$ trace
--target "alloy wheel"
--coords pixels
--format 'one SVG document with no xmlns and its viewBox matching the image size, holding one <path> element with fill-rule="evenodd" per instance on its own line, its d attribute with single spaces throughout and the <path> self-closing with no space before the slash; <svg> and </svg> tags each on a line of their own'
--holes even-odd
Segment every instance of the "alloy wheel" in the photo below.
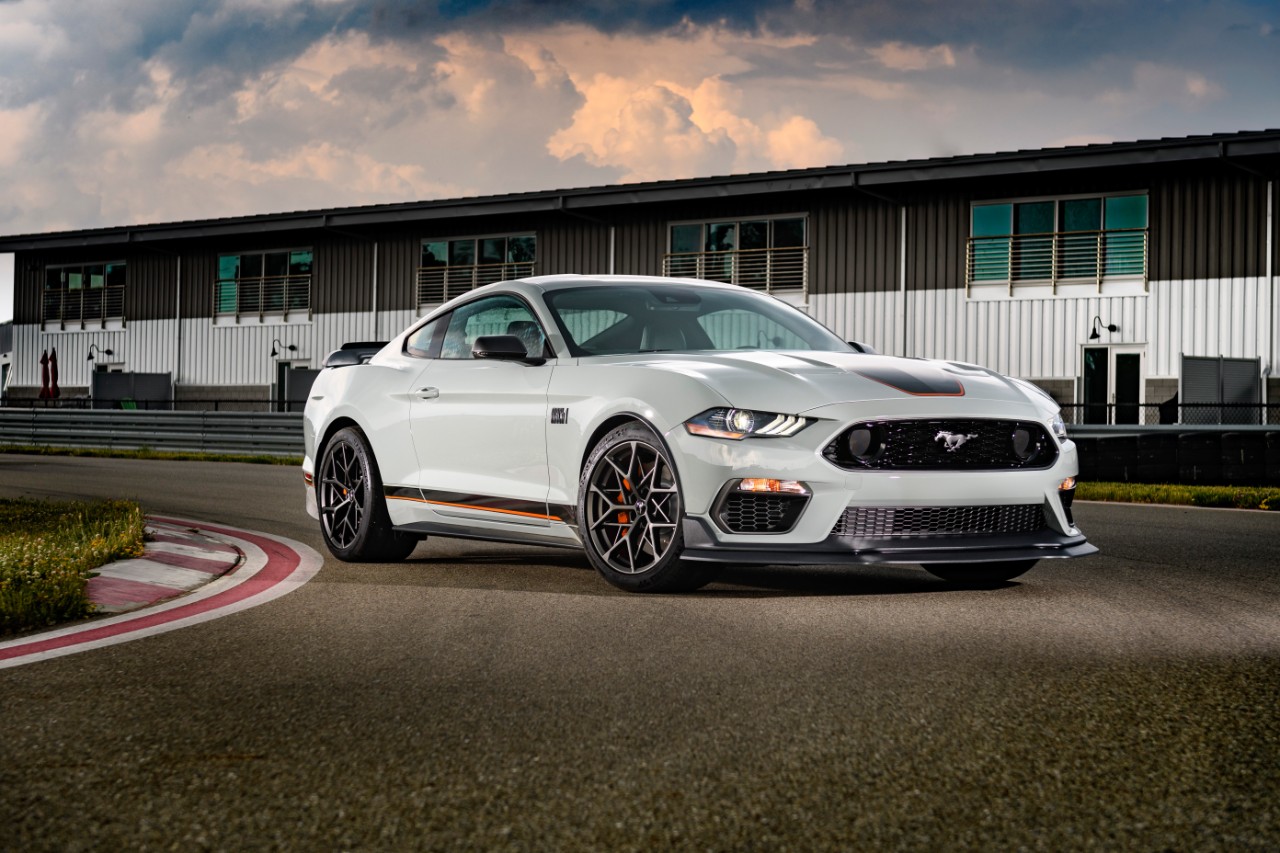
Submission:
<svg viewBox="0 0 1280 853">
<path fill-rule="evenodd" d="M 640 574 L 660 564 L 673 545 L 680 517 L 680 496 L 674 472 L 669 462 L 657 448 L 643 441 L 629 440 L 608 449 L 591 472 L 586 499 L 587 533 L 599 557 L 617 572 L 630 575 Z"/>
<path fill-rule="evenodd" d="M 327 537 L 341 549 L 350 548 L 359 534 L 361 522 L 368 504 L 368 489 L 362 461 L 355 448 L 343 441 L 334 444 L 325 458 L 321 473 L 319 501 L 321 517 Z"/>
</svg>

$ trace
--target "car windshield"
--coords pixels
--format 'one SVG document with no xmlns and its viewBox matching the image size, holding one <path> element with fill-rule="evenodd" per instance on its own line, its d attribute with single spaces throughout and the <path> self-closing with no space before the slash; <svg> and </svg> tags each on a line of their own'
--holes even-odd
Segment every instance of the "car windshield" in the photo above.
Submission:
<svg viewBox="0 0 1280 853">
<path fill-rule="evenodd" d="M 551 291 L 544 297 L 574 356 L 606 355 L 695 350 L 793 350 L 850 351 L 847 343 L 794 307 L 746 289 L 700 287 L 677 284 L 606 284 Z"/>
</svg>

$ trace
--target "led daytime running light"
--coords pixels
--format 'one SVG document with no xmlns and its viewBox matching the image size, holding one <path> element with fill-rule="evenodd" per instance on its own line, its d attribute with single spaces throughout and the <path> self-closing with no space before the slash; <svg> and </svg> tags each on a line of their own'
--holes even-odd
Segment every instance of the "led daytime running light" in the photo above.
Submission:
<svg viewBox="0 0 1280 853">
<path fill-rule="evenodd" d="M 739 440 L 748 436 L 763 437 L 788 437 L 796 434 L 815 420 L 795 415 L 731 408 L 719 408 L 706 411 L 685 423 L 686 431 L 695 435 Z"/>
</svg>

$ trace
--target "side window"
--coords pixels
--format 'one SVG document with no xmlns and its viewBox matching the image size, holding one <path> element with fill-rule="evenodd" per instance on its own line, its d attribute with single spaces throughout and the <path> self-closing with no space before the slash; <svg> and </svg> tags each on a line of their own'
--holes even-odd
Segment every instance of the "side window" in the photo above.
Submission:
<svg viewBox="0 0 1280 853">
<path fill-rule="evenodd" d="M 421 327 L 408 337 L 405 344 L 405 351 L 410 355 L 421 358 L 432 358 L 432 346 L 447 317 L 437 318 Z"/>
<path fill-rule="evenodd" d="M 528 307 L 518 299 L 508 296 L 492 296 L 463 306 L 453 311 L 445 334 L 440 357 L 450 359 L 470 359 L 473 344 L 478 337 L 494 335 L 514 335 L 520 338 L 531 356 L 542 356 L 545 345 L 545 337 L 540 325 Z"/>
</svg>

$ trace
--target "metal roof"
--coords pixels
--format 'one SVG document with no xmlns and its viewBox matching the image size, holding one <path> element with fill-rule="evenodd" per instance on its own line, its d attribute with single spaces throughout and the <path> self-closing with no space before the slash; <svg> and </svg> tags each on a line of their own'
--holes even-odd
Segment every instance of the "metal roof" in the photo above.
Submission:
<svg viewBox="0 0 1280 853">
<path fill-rule="evenodd" d="M 1280 155 L 1280 129 L 1262 130 L 907 160 L 697 178 L 361 206 L 101 228 L 0 237 L 0 252 L 87 246 L 112 246 L 284 231 L 345 228 L 471 217 L 562 211 L 597 217 L 611 208 L 639 203 L 677 202 L 839 188 L 862 188 L 874 195 L 904 184 L 1073 170 Z"/>
</svg>

